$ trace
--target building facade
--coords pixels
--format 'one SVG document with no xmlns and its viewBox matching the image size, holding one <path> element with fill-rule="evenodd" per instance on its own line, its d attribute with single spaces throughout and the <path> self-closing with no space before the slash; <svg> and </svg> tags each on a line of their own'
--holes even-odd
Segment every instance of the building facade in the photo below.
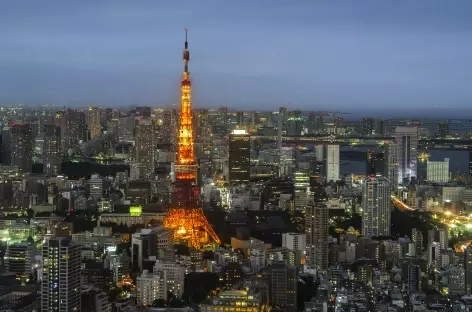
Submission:
<svg viewBox="0 0 472 312">
<path fill-rule="evenodd" d="M 380 176 L 370 176 L 364 181 L 363 198 L 362 229 L 362 236 L 390 236 L 391 216 L 390 186 L 387 178 Z"/>
</svg>

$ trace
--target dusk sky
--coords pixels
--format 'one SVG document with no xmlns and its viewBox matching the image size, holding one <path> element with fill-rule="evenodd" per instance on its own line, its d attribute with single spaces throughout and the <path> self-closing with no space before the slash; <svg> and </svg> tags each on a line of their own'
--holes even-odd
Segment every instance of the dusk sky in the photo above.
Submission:
<svg viewBox="0 0 472 312">
<path fill-rule="evenodd" d="M 49 0 L 0 0 L 0 104 L 21 103 L 31 105 L 47 104 L 68 105 L 92 104 L 116 107 L 134 105 L 167 106 L 178 102 L 185 26 L 189 28 L 190 70 L 193 81 L 194 107 L 216 107 L 225 105 L 231 108 L 269 110 L 282 106 L 313 110 L 369 111 L 373 107 L 395 106 L 388 111 L 428 107 L 447 111 L 472 107 L 472 0 L 345 0 L 238 0 L 158 1 L 154 0 L 122 1 L 83 0 L 79 1 Z"/>
</svg>

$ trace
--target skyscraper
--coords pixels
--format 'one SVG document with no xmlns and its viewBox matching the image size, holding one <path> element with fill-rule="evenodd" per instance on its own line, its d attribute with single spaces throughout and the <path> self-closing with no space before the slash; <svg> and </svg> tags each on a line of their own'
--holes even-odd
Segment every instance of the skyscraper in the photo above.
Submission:
<svg viewBox="0 0 472 312">
<path fill-rule="evenodd" d="M 363 202 L 362 225 L 362 236 L 390 236 L 391 216 L 390 189 L 388 178 L 380 176 L 371 176 L 365 179 L 363 194 Z"/>
<path fill-rule="evenodd" d="M 54 176 L 60 174 L 61 170 L 61 130 L 58 126 L 50 124 L 45 124 L 43 130 L 44 139 L 43 142 L 43 173 L 49 176 Z"/>
<path fill-rule="evenodd" d="M 372 150 L 371 150 L 367 152 L 367 159 L 366 174 L 367 176 L 372 175 L 385 175 L 385 164 L 384 153 L 378 152 L 376 152 Z"/>
<path fill-rule="evenodd" d="M 155 143 L 154 126 L 151 119 L 143 118 L 137 119 L 137 124 L 135 130 L 135 163 L 137 167 L 138 175 L 139 179 L 151 179 L 154 177 L 155 167 Z"/>
<path fill-rule="evenodd" d="M 449 159 L 445 157 L 444 161 L 427 161 L 427 181 L 435 182 L 440 183 L 445 183 L 449 181 Z"/>
<path fill-rule="evenodd" d="M 323 154 L 324 158 L 324 167 L 325 177 L 327 181 L 332 181 L 334 182 L 340 179 L 340 152 L 339 145 L 325 145 Z"/>
<path fill-rule="evenodd" d="M 229 153 L 228 157 L 229 163 L 229 182 L 231 185 L 235 185 L 243 183 L 248 185 L 250 177 L 250 135 L 244 130 L 234 130 L 229 136 Z"/>
<path fill-rule="evenodd" d="M 41 284 L 41 311 L 53 311 L 64 312 L 81 311 L 81 278 L 80 274 L 81 268 L 81 247 L 67 238 L 55 237 L 47 241 L 42 248 L 43 274 L 43 278 Z"/>
<path fill-rule="evenodd" d="M 364 135 L 370 135 L 374 133 L 375 127 L 374 119 L 372 118 L 367 118 L 365 117 L 361 119 L 361 133 Z"/>
<path fill-rule="evenodd" d="M 389 143 L 385 148 L 384 156 L 385 162 L 384 161 L 385 167 L 385 175 L 389 180 L 390 186 L 390 190 L 394 192 L 398 191 L 398 151 L 398 147 L 396 143 Z"/>
<path fill-rule="evenodd" d="M 411 180 L 412 177 L 417 177 L 417 159 L 418 137 L 418 127 L 412 127 L 398 126 L 395 130 L 395 137 L 396 143 L 398 147 L 397 152 L 397 156 L 399 168 L 398 171 L 398 176 L 399 182 L 403 182 L 404 179 Z"/>
<path fill-rule="evenodd" d="M 20 173 L 29 173 L 32 171 L 33 145 L 33 138 L 32 127 L 30 124 L 20 123 L 10 123 L 11 139 L 11 146 L 10 144 L 11 155 L 10 157 L 11 165 L 18 166 Z"/>
<path fill-rule="evenodd" d="M 297 311 L 297 274 L 295 266 L 290 266 L 282 262 L 277 262 L 264 269 L 264 276 L 266 276 L 269 288 L 269 302 L 273 309 L 289 312 L 293 312 Z"/>
<path fill-rule="evenodd" d="M 58 114 L 59 118 L 59 124 L 61 128 L 62 142 L 62 154 L 68 154 L 69 150 L 79 148 L 81 142 L 86 140 L 86 122 L 85 113 L 81 111 L 69 109 L 67 109 Z"/>
<path fill-rule="evenodd" d="M 323 202 L 312 201 L 307 207 L 305 223 L 306 221 L 306 227 L 305 231 L 307 240 L 306 244 L 307 248 L 307 262 L 310 267 L 323 271 L 328 268 L 328 222 L 329 218 L 327 206 Z"/>
<path fill-rule="evenodd" d="M 100 138 L 101 136 L 100 112 L 100 109 L 96 107 L 92 106 L 90 106 L 88 112 L 88 122 L 90 134 L 90 136 L 92 140 L 96 140 Z"/>
<path fill-rule="evenodd" d="M 174 166 L 175 174 L 174 188 L 172 194 L 171 207 L 164 222 L 164 226 L 173 230 L 175 241 L 184 240 L 188 242 L 188 245 L 198 250 L 205 241 L 209 242 L 209 235 L 217 244 L 221 243 L 219 239 L 206 218 L 202 209 L 199 190 L 196 183 L 197 171 L 197 166 L 194 155 L 194 143 L 192 118 L 191 109 L 191 83 L 188 70 L 189 54 L 187 38 L 187 33 L 186 31 L 185 49 L 183 53 L 184 69 L 181 85 L 181 102 L 180 123 L 178 135 L 177 154 L 177 160 Z"/>
</svg>

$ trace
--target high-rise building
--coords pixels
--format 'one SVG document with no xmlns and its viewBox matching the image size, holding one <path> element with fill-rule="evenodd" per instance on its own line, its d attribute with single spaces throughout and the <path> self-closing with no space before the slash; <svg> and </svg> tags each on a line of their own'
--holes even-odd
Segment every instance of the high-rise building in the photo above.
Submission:
<svg viewBox="0 0 472 312">
<path fill-rule="evenodd" d="M 433 243 L 438 243 L 440 247 L 441 250 L 444 250 L 448 248 L 448 239 L 449 239 L 447 230 L 428 230 L 428 245 L 432 244 Z"/>
<path fill-rule="evenodd" d="M 282 262 L 275 262 L 264 269 L 264 276 L 266 276 L 269 288 L 269 304 L 275 309 L 289 312 L 293 312 L 297 311 L 297 272 L 295 266 L 290 266 Z"/>
<path fill-rule="evenodd" d="M 325 177 L 327 181 L 336 181 L 340 179 L 340 150 L 339 145 L 326 145 L 323 152 L 324 160 L 324 167 Z"/>
<path fill-rule="evenodd" d="M 104 195 L 105 188 L 104 190 L 105 179 L 99 176 L 99 174 L 92 174 L 91 177 L 88 182 L 89 183 L 89 187 L 90 197 L 91 197 L 96 200 L 100 200 Z"/>
<path fill-rule="evenodd" d="M 177 298 L 181 298 L 183 294 L 184 289 L 185 275 L 186 268 L 184 264 L 179 263 L 173 260 L 167 261 L 157 260 L 154 267 L 154 272 L 165 272 L 166 280 L 166 287 L 167 291 L 173 293 Z"/>
<path fill-rule="evenodd" d="M 421 272 L 419 264 L 409 263 L 407 265 L 407 286 L 408 292 L 410 295 L 420 290 L 420 280 Z"/>
<path fill-rule="evenodd" d="M 423 246 L 424 242 L 423 235 L 421 231 L 415 228 L 413 228 L 412 231 L 412 237 L 411 241 L 414 243 L 415 243 L 416 254 L 419 255 L 423 252 Z"/>
<path fill-rule="evenodd" d="M 33 262 L 35 254 L 36 249 L 34 245 L 23 242 L 23 243 L 14 244 L 8 245 L 7 249 L 4 256 L 4 265 L 7 271 L 16 274 L 17 278 L 25 280 L 23 279 L 29 278 L 32 273 L 33 269 Z"/>
<path fill-rule="evenodd" d="M 297 164 L 297 168 L 295 172 L 293 177 L 294 189 L 294 202 L 295 210 L 301 211 L 305 211 L 307 206 L 309 202 L 310 180 L 310 172 L 311 170 L 309 162 L 302 162 Z"/>
<path fill-rule="evenodd" d="M 44 138 L 43 143 L 43 173 L 49 176 L 58 176 L 61 172 L 62 155 L 61 152 L 61 128 L 55 125 L 51 124 L 45 124 L 43 130 L 43 134 Z"/>
<path fill-rule="evenodd" d="M 66 110 L 60 113 L 59 123 L 61 128 L 62 142 L 62 153 L 67 154 L 71 150 L 79 148 L 81 143 L 86 140 L 87 127 L 86 126 L 86 117 L 83 111 L 74 110 L 70 109 L 66 109 Z"/>
<path fill-rule="evenodd" d="M 279 110 L 278 118 L 277 133 L 277 149 L 280 151 L 282 147 L 282 140 L 283 132 L 285 128 L 287 119 L 287 108 L 283 107 L 280 107 Z"/>
<path fill-rule="evenodd" d="M 90 106 L 88 112 L 88 123 L 90 134 L 90 136 L 92 140 L 96 140 L 100 138 L 101 136 L 101 132 L 100 113 L 100 109 L 96 107 L 92 106 Z"/>
<path fill-rule="evenodd" d="M 376 152 L 372 150 L 371 150 L 367 152 L 367 161 L 366 172 L 366 176 L 375 175 L 384 175 L 385 177 L 385 162 L 384 153 L 378 152 Z"/>
<path fill-rule="evenodd" d="M 180 123 L 178 135 L 177 154 L 177 160 L 174 166 L 175 180 L 172 195 L 171 206 L 163 225 L 173 231 L 175 240 L 180 240 L 187 241 L 188 245 L 198 250 L 200 249 L 202 244 L 209 241 L 209 236 L 218 244 L 221 242 L 209 223 L 201 207 L 201 201 L 199 189 L 196 182 L 197 174 L 197 165 L 195 161 L 194 150 L 194 134 L 191 111 L 191 81 L 189 77 L 188 64 L 190 58 L 186 34 L 185 49 L 183 53 L 184 67 L 183 76 L 181 82 L 181 104 Z"/>
<path fill-rule="evenodd" d="M 373 118 L 369 118 L 365 117 L 361 119 L 361 133 L 364 135 L 372 135 L 375 129 L 375 121 Z"/>
<path fill-rule="evenodd" d="M 144 270 L 142 274 L 136 278 L 136 300 L 137 306 L 152 306 L 153 302 L 157 299 L 167 299 L 166 277 L 165 272 L 161 271 L 150 274 L 148 270 Z"/>
<path fill-rule="evenodd" d="M 418 129 L 415 125 L 414 127 L 398 126 L 395 130 L 395 138 L 397 146 L 398 174 L 398 178 L 399 182 L 403 182 L 404 179 L 410 181 L 412 177 L 417 177 L 417 160 L 418 138 Z"/>
<path fill-rule="evenodd" d="M 464 251 L 463 255 L 464 259 L 464 264 L 463 262 L 464 267 L 465 279 L 465 292 L 468 296 L 472 294 L 472 246 L 468 246 Z"/>
<path fill-rule="evenodd" d="M 444 161 L 427 161 L 427 181 L 435 182 L 440 183 L 445 183 L 449 181 L 449 159 L 445 157 Z"/>
<path fill-rule="evenodd" d="M 306 232 L 307 263 L 313 268 L 324 271 L 328 269 L 328 233 L 329 225 L 328 227 L 329 216 L 327 207 L 323 202 L 312 201 L 307 208 L 305 220 L 306 224 L 305 234 Z"/>
<path fill-rule="evenodd" d="M 250 135 L 244 130 L 238 130 L 233 131 L 229 136 L 229 153 L 228 157 L 229 169 L 229 181 L 230 185 L 244 184 L 248 184 L 250 179 Z"/>
<path fill-rule="evenodd" d="M 385 148 L 384 156 L 385 162 L 385 168 L 384 170 L 386 178 L 388 178 L 390 183 L 390 191 L 397 192 L 399 184 L 398 183 L 398 151 L 396 143 L 389 143 Z"/>
<path fill-rule="evenodd" d="M 20 173 L 29 173 L 32 171 L 33 151 L 33 144 L 34 140 L 33 138 L 32 127 L 30 124 L 18 123 L 10 123 L 11 139 L 10 149 L 11 153 L 10 159 L 11 165 L 20 167 L 19 168 Z"/>
<path fill-rule="evenodd" d="M 47 241 L 42 248 L 43 274 L 41 285 L 41 311 L 71 312 L 76 311 L 81 311 L 81 248 L 79 244 L 76 244 L 67 238 L 59 237 L 55 237 Z"/>
<path fill-rule="evenodd" d="M 153 179 L 155 171 L 155 142 L 154 127 L 151 119 L 143 119 L 138 119 L 135 131 L 135 162 L 137 165 L 138 174 L 139 178 L 144 180 L 149 179 Z"/>
<path fill-rule="evenodd" d="M 472 177 L 472 151 L 469 151 L 469 156 L 468 171 L 469 177 Z"/>
<path fill-rule="evenodd" d="M 362 230 L 362 236 L 390 236 L 391 216 L 390 188 L 388 179 L 381 176 L 371 176 L 366 178 L 364 183 L 363 196 Z"/>
</svg>

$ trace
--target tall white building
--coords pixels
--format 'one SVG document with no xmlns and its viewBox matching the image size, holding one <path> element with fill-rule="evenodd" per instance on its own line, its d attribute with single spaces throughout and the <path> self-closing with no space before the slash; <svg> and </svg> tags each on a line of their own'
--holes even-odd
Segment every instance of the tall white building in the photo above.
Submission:
<svg viewBox="0 0 472 312">
<path fill-rule="evenodd" d="M 326 145 L 324 149 L 324 168 L 325 176 L 327 181 L 336 181 L 340 179 L 340 149 L 339 145 Z"/>
<path fill-rule="evenodd" d="M 398 159 L 398 145 L 395 143 L 389 143 L 385 148 L 385 160 L 386 158 L 385 167 L 386 178 L 388 178 L 390 183 L 390 187 L 391 191 L 396 192 L 398 191 L 399 182 L 398 178 L 399 176 L 398 172 L 399 168 Z"/>
<path fill-rule="evenodd" d="M 154 272 L 165 272 L 166 280 L 166 287 L 167 291 L 172 292 L 177 298 L 181 298 L 184 290 L 185 272 L 186 269 L 184 265 L 178 262 L 174 261 L 168 261 L 158 260 L 154 267 Z"/>
<path fill-rule="evenodd" d="M 418 130 L 417 126 L 413 127 L 400 126 L 395 129 L 395 138 L 397 146 L 397 158 L 399 167 L 398 168 L 398 178 L 401 183 L 405 179 L 411 180 L 411 177 L 417 177 L 417 159 L 418 137 Z"/>
<path fill-rule="evenodd" d="M 362 229 L 362 236 L 390 236 L 391 216 L 390 187 L 388 179 L 381 176 L 376 177 L 367 177 L 364 184 L 363 195 Z"/>
<path fill-rule="evenodd" d="M 306 162 L 298 163 L 297 169 L 294 174 L 294 202 L 295 210 L 305 211 L 306 207 L 308 203 L 308 198 L 307 193 L 309 193 L 310 183 L 310 163 Z"/>
<path fill-rule="evenodd" d="M 42 266 L 43 268 L 41 286 L 41 311 L 53 311 L 64 312 L 81 311 L 81 246 L 66 238 L 56 237 L 47 241 L 42 248 Z"/>
<path fill-rule="evenodd" d="M 285 247 L 291 250 L 305 252 L 306 250 L 306 234 L 302 233 L 283 233 L 282 236 L 282 247 Z"/>
<path fill-rule="evenodd" d="M 307 206 L 306 219 L 306 226 L 305 230 L 306 234 L 307 262 L 309 266 L 318 270 L 326 270 L 328 267 L 328 221 L 329 219 L 327 206 L 323 203 L 316 202 L 312 202 Z"/>
<path fill-rule="evenodd" d="M 104 194 L 104 179 L 97 174 L 92 174 L 91 179 L 90 177 L 89 184 L 90 196 L 96 200 L 98 200 L 102 198 Z"/>
<path fill-rule="evenodd" d="M 137 278 L 136 283 L 136 298 L 137 306 L 151 306 L 156 299 L 166 299 L 167 297 L 166 276 L 165 272 L 161 271 L 150 274 L 148 270 L 144 270 L 142 274 Z"/>
<path fill-rule="evenodd" d="M 449 159 L 445 157 L 444 161 L 428 161 L 427 164 L 427 180 L 432 182 L 445 183 L 449 181 Z"/>
<path fill-rule="evenodd" d="M 280 169 L 280 176 L 285 177 L 285 176 L 289 176 L 292 174 L 294 165 L 295 163 L 295 148 L 291 147 L 281 147 L 280 150 L 280 161 L 279 165 Z"/>
</svg>

